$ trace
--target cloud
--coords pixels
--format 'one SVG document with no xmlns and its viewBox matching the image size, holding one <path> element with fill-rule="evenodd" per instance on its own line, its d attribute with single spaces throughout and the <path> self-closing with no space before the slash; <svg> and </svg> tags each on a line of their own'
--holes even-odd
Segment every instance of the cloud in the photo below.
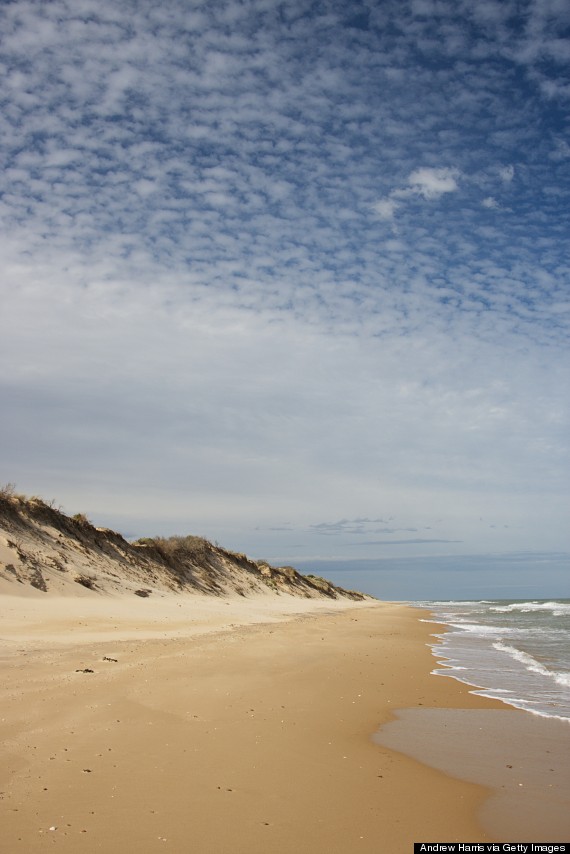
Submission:
<svg viewBox="0 0 570 854">
<path fill-rule="evenodd" d="M 1 4 L 3 97 L 0 127 L 5 168 L 0 175 L 2 290 L 0 386 L 6 414 L 0 426 L 5 478 L 132 532 L 194 530 L 254 554 L 286 550 L 291 560 L 326 542 L 341 556 L 350 555 L 351 542 L 431 527 L 435 548 L 490 548 L 567 548 L 563 512 L 568 480 L 568 264 L 565 252 L 568 160 L 556 101 L 568 82 L 558 53 L 566 12 L 553 4 L 391 0 L 354 15 L 336 0 L 321 8 L 297 0 L 283 9 L 261 0 L 123 7 L 108 1 Z M 508 528 L 481 530 L 474 521 L 487 509 Z M 408 549 L 432 553 L 430 543 L 414 543 Z"/>
<path fill-rule="evenodd" d="M 460 175 L 459 170 L 452 168 L 433 168 L 423 167 L 415 170 L 409 175 L 405 186 L 392 190 L 389 196 L 375 202 L 371 207 L 381 220 L 393 220 L 396 212 L 406 200 L 416 197 L 420 197 L 427 201 L 435 201 L 445 194 L 458 191 L 458 179 Z"/>
<path fill-rule="evenodd" d="M 400 205 L 399 202 L 391 198 L 385 198 L 387 199 L 382 199 L 376 202 L 372 205 L 373 209 L 380 219 L 388 220 L 392 220 L 396 211 Z"/>
<path fill-rule="evenodd" d="M 500 169 L 499 174 L 502 181 L 506 183 L 510 183 L 513 179 L 515 175 L 515 169 L 512 164 Z"/>
<path fill-rule="evenodd" d="M 341 534 L 362 535 L 373 533 L 379 533 L 392 534 L 400 530 L 415 531 L 415 528 L 402 528 L 385 527 L 392 520 L 391 518 L 385 519 L 380 518 L 374 519 L 364 518 L 360 517 L 352 520 L 347 519 L 343 519 L 333 523 L 329 523 L 323 522 L 310 525 L 309 530 L 314 533 L 324 535 L 337 535 Z"/>
<path fill-rule="evenodd" d="M 408 179 L 408 183 L 414 193 L 416 193 L 427 200 L 435 200 L 444 194 L 454 192 L 458 189 L 459 170 L 451 168 L 429 168 L 426 167 L 418 169 L 411 173 Z"/>
<path fill-rule="evenodd" d="M 570 158 L 570 145 L 563 139 L 556 139 L 554 149 L 549 154 L 550 159 L 557 161 L 564 160 Z"/>
<path fill-rule="evenodd" d="M 370 546 L 377 546 L 379 545 L 384 546 L 403 545 L 443 543 L 447 544 L 454 543 L 461 543 L 461 540 L 453 540 L 430 538 L 414 538 L 416 539 L 393 540 L 382 540 L 366 541 L 357 545 Z"/>
</svg>

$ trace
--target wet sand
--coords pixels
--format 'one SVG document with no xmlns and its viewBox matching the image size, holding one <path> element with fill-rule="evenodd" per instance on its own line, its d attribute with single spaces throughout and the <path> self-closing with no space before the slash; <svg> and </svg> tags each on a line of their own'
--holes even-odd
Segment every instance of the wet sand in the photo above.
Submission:
<svg viewBox="0 0 570 854">
<path fill-rule="evenodd" d="M 400 751 L 461 780 L 492 787 L 492 791 L 480 808 L 479 817 L 484 828 L 497 839 L 512 842 L 559 842 L 570 839 L 570 723 L 556 719 L 549 719 L 505 706 L 501 709 L 405 709 L 397 712 L 396 719 L 384 725 L 374 737 L 378 744 Z"/>
<path fill-rule="evenodd" d="M 469 693 L 468 685 L 430 674 L 435 662 L 427 644 L 433 627 L 419 621 L 426 613 L 395 604 L 338 605 L 280 598 L 218 600 L 197 596 L 160 602 L 74 599 L 28 601 L 6 596 L 0 599 L 2 744 L 0 759 L 2 852 L 44 852 L 188 852 L 199 854 L 321 852 L 408 853 L 414 841 L 487 841 L 500 838 L 500 830 L 486 830 L 480 815 L 491 791 L 483 785 L 457 779 L 427 763 L 374 743 L 371 735 L 399 709 L 497 710 L 517 716 L 498 702 Z"/>
</svg>

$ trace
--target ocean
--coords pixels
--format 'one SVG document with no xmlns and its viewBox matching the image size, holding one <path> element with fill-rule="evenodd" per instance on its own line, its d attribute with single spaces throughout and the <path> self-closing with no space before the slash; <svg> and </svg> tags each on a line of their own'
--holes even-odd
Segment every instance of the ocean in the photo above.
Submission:
<svg viewBox="0 0 570 854">
<path fill-rule="evenodd" d="M 436 621 L 449 627 L 443 634 L 435 633 L 433 650 L 439 666 L 432 672 L 454 678 L 477 688 L 476 693 L 494 698 L 537 715 L 570 721 L 570 599 L 546 600 L 425 601 L 409 603 L 430 610 Z"/>
</svg>

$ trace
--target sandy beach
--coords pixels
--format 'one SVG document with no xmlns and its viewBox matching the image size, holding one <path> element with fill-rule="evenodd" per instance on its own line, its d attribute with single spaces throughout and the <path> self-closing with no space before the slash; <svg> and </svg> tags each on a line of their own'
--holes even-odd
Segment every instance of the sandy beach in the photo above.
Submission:
<svg viewBox="0 0 570 854">
<path fill-rule="evenodd" d="M 457 778 L 373 741 L 372 735 L 400 709 L 499 710 L 517 716 L 498 702 L 473 695 L 466 685 L 429 674 L 435 662 L 427 644 L 433 627 L 419 620 L 420 612 L 398 604 L 305 601 L 286 596 L 220 599 L 200 596 L 168 597 L 153 602 L 115 597 L 42 599 L 40 594 L 26 597 L 1 596 L 1 799 L 2 852 L 153 852 L 212 854 L 283 854 L 291 852 L 409 852 L 414 841 L 486 841 L 495 838 L 480 822 L 480 810 L 489 800 L 490 789 Z"/>
</svg>

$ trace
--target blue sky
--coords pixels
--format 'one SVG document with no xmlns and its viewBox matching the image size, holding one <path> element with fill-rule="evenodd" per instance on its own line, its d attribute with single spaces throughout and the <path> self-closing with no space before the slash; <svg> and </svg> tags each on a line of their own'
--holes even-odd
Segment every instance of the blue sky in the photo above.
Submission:
<svg viewBox="0 0 570 854">
<path fill-rule="evenodd" d="M 548 567 L 545 595 L 567 595 L 569 560 L 569 192 L 570 6 L 563 0 L 458 2 L 454 0 L 360 3 L 257 0 L 198 2 L 15 2 L 0 5 L 0 134 L 1 388 L 0 461 L 4 479 L 131 536 L 195 532 L 256 557 L 294 564 L 337 567 L 334 580 L 350 583 L 358 569 L 369 592 L 399 598 L 456 596 L 468 572 L 470 596 L 501 588 L 507 597 L 529 589 L 510 569 L 525 559 L 535 582 Z M 397 587 L 386 582 L 393 566 Z"/>
</svg>

